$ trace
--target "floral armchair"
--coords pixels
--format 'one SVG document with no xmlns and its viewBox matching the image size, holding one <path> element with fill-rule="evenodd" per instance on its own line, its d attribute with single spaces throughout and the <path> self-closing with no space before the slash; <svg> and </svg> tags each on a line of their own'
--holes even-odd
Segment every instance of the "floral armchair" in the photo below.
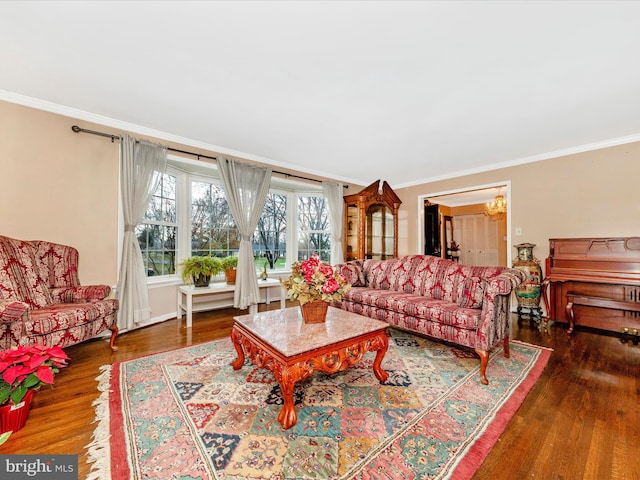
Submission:
<svg viewBox="0 0 640 480">
<path fill-rule="evenodd" d="M 66 347 L 95 337 L 107 330 L 111 330 L 110 348 L 116 351 L 115 341 L 118 331 L 117 322 L 118 300 L 107 298 L 112 290 L 107 285 L 81 286 L 78 277 L 78 253 L 75 248 L 44 241 L 24 241 L 0 236 L 0 349 L 6 349 L 13 346 L 39 343 L 49 346 Z"/>
</svg>

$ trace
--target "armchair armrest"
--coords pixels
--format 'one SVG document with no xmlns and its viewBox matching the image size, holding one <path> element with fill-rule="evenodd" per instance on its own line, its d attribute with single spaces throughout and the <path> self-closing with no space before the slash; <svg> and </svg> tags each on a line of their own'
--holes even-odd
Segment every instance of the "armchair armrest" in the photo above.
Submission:
<svg viewBox="0 0 640 480">
<path fill-rule="evenodd" d="M 20 319 L 24 313 L 28 311 L 30 307 L 27 303 L 15 300 L 7 299 L 9 300 L 0 299 L 0 324 L 12 323 Z"/>
<path fill-rule="evenodd" d="M 82 286 L 72 287 L 54 288 L 50 290 L 51 297 L 54 303 L 80 303 L 97 301 L 105 299 L 111 293 L 111 288 L 106 285 L 95 285 L 93 286 Z"/>
</svg>

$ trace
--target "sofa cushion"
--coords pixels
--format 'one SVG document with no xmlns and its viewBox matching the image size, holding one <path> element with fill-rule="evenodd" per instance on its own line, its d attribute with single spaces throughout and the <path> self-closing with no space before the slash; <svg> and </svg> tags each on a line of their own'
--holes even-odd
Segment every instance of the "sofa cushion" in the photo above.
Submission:
<svg viewBox="0 0 640 480">
<path fill-rule="evenodd" d="M 443 281 L 444 283 L 444 276 L 451 262 L 442 258 L 431 256 L 422 256 L 423 260 L 415 269 L 414 275 L 416 286 L 414 292 L 419 295 L 438 300 L 443 298 L 444 290 Z"/>
<path fill-rule="evenodd" d="M 399 293 L 392 290 L 384 290 L 365 287 L 361 288 L 353 288 L 345 295 L 344 299 L 348 301 L 359 303 L 366 305 L 376 306 L 382 308 L 391 308 L 388 303 L 392 299 L 402 294 Z"/>
<path fill-rule="evenodd" d="M 40 276 L 35 258 L 35 251 L 30 242 L 18 240 L 7 237 L 0 236 L 0 298 L 22 301 L 35 308 L 43 307 L 51 304 L 52 302 L 47 284 Z"/>
<path fill-rule="evenodd" d="M 391 315 L 395 312 L 414 317 L 442 323 L 460 328 L 473 329 L 477 328 L 481 314 L 481 309 L 462 308 L 454 303 L 442 300 L 437 300 L 417 295 L 385 290 L 365 288 L 354 288 L 344 298 L 344 302 L 376 308 L 378 313 L 376 318 L 386 321 L 385 315 Z"/>
<path fill-rule="evenodd" d="M 345 277 L 347 282 L 351 284 L 352 287 L 364 287 L 366 282 L 365 277 L 362 260 L 353 260 L 355 261 L 350 261 L 344 264 L 339 265 L 339 272 Z"/>
<path fill-rule="evenodd" d="M 480 278 L 481 277 L 470 277 L 463 280 L 460 294 L 458 297 L 456 302 L 458 306 L 465 308 L 478 309 L 482 307 L 486 281 Z"/>
<path fill-rule="evenodd" d="M 417 318 L 445 324 L 459 328 L 470 329 L 476 329 L 481 315 L 481 310 L 477 309 L 462 308 L 453 303 L 447 301 L 431 299 L 427 297 L 418 296 L 409 294 L 400 294 L 396 294 L 385 299 L 386 305 L 384 308 L 380 303 L 376 307 L 383 308 L 389 312 L 397 312 Z"/>
<path fill-rule="evenodd" d="M 390 290 L 392 283 L 391 279 L 389 276 L 389 272 L 393 270 L 397 262 L 397 259 L 383 260 L 366 259 L 363 264 L 363 267 L 365 272 L 366 286 L 370 288 L 375 288 L 383 290 Z"/>
</svg>

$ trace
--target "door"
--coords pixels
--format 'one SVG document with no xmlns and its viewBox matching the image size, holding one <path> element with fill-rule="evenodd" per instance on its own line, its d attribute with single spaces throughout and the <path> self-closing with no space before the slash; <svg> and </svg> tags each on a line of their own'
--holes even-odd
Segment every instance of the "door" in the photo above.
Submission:
<svg viewBox="0 0 640 480">
<path fill-rule="evenodd" d="M 440 256 L 441 251 L 440 246 L 439 210 L 438 204 L 429 204 L 424 206 L 424 215 L 425 237 L 424 254 L 427 255 Z"/>
<path fill-rule="evenodd" d="M 488 266 L 499 266 L 498 247 L 498 223 L 483 214 L 472 214 L 455 216 L 456 236 L 459 240 L 460 246 L 460 263 L 465 265 Z"/>
</svg>

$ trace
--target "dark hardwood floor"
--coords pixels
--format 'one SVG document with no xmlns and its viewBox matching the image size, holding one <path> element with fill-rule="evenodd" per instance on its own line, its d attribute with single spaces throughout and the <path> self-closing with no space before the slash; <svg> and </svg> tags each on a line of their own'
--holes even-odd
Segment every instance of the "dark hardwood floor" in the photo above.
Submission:
<svg viewBox="0 0 640 480">
<path fill-rule="evenodd" d="M 473 479 L 621 479 L 640 480 L 640 346 L 621 342 L 617 337 L 580 329 L 568 338 L 563 324 L 553 325 L 549 334 L 540 332 L 526 320 L 519 326 L 513 317 L 512 338 L 553 348 L 554 352 L 542 375 Z M 172 320 L 122 335 L 118 339 L 119 351 L 112 354 L 106 340 L 96 340 L 66 348 L 72 364 L 57 375 L 55 388 L 41 390 L 35 397 L 27 425 L 0 447 L 0 453 L 50 453 L 79 455 L 79 478 L 84 479 L 89 472 L 85 446 L 90 443 L 95 424 L 93 402 L 98 396 L 96 379 L 101 365 L 228 336 L 236 310 L 228 309 L 195 314 L 192 331 L 188 332 L 183 322 Z"/>
</svg>

